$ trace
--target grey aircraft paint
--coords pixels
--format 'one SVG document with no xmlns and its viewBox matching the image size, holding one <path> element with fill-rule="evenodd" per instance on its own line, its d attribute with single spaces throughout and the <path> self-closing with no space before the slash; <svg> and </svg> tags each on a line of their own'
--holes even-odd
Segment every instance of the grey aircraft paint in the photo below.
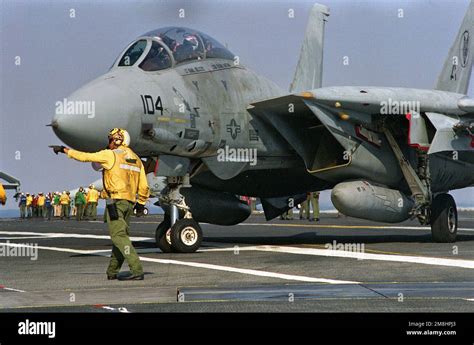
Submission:
<svg viewBox="0 0 474 345">
<path fill-rule="evenodd" d="M 290 94 L 280 89 L 273 83 L 240 64 L 239 59 L 208 36 L 193 29 L 181 28 L 166 28 L 147 33 L 130 44 L 108 72 L 67 97 L 69 101 L 94 101 L 96 110 L 93 118 L 77 114 L 55 115 L 52 126 L 59 139 L 78 150 L 95 151 L 106 146 L 106 134 L 113 127 L 125 127 L 132 137 L 132 148 L 143 158 L 158 162 L 162 156 L 174 157 L 177 163 L 187 158 L 192 185 L 212 191 L 286 200 L 308 191 L 328 189 L 351 180 L 368 180 L 383 193 L 403 193 L 403 197 L 410 198 L 410 186 L 383 131 L 390 131 L 410 165 L 416 166 L 418 157 L 429 149 L 430 191 L 437 193 L 474 185 L 474 141 L 472 132 L 474 120 L 473 101 L 465 95 L 469 83 L 473 48 L 473 3 L 471 3 L 441 73 L 435 90 L 374 87 L 321 87 L 324 27 L 329 11 L 327 7 L 317 4 L 313 7 Z M 259 158 L 253 167 L 249 162 L 218 161 L 218 151 L 225 147 L 236 149 L 255 149 Z M 414 101 L 406 111 L 395 114 L 381 112 L 384 102 L 397 104 Z M 119 65 L 139 40 L 145 46 L 135 61 L 129 65 Z M 158 62 L 168 67 L 148 71 L 144 66 L 154 56 L 168 56 Z M 359 218 L 374 219 L 381 209 L 360 207 Z M 178 52 L 187 46 L 192 56 L 180 61 Z M 168 32 L 183 38 L 181 44 L 169 37 Z M 400 212 L 406 216 L 393 219 L 402 221 L 408 214 L 404 207 Z M 426 144 L 434 146 L 430 148 L 421 147 Z"/>
</svg>

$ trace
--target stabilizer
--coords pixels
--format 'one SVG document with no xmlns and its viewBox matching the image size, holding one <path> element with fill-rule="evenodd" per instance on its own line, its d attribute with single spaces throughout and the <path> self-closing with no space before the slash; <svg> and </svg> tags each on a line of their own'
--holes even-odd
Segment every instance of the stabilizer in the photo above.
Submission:
<svg viewBox="0 0 474 345">
<path fill-rule="evenodd" d="M 473 28 L 474 24 L 474 1 L 471 1 L 461 26 L 454 42 L 450 50 L 441 72 L 438 78 L 435 89 L 440 90 L 454 92 L 463 94 L 467 94 L 470 79 L 472 70 L 473 57 L 472 54 L 474 50 L 474 32 Z"/>
<path fill-rule="evenodd" d="M 321 87 L 322 83 L 323 55 L 324 29 L 327 15 L 329 17 L 329 8 L 323 5 L 315 3 L 312 8 L 309 17 L 305 35 L 293 81 L 290 87 L 290 92 L 297 92 Z"/>
</svg>

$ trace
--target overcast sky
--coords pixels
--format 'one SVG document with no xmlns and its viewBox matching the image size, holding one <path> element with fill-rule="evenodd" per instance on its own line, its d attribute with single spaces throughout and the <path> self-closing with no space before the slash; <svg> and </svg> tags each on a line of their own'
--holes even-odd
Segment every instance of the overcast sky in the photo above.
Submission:
<svg viewBox="0 0 474 345">
<path fill-rule="evenodd" d="M 21 179 L 23 191 L 36 193 L 41 191 L 71 189 L 79 185 L 85 185 L 100 177 L 88 165 L 55 156 L 46 146 L 60 142 L 49 127 L 45 127 L 51 120 L 55 102 L 63 99 L 80 86 L 106 72 L 121 51 L 140 34 L 162 26 L 179 25 L 195 28 L 209 34 L 228 46 L 244 65 L 273 80 L 286 90 L 292 79 L 305 29 L 307 17 L 313 1 L 129 1 L 34 1 L 0 0 L 0 170 Z M 327 0 L 320 2 L 330 7 L 331 14 L 326 27 L 323 85 L 363 85 L 432 88 L 468 6 L 468 0 L 372 1 L 341 1 Z M 459 204 L 474 206 L 474 188 L 454 192 Z M 343 56 L 349 56 L 349 66 L 343 66 Z M 178 18 L 178 10 L 185 9 L 185 18 Z M 295 18 L 288 18 L 288 9 L 294 9 Z M 14 64 L 16 56 L 21 57 L 21 65 Z M 10 198 L 7 208 L 16 207 Z M 403 10 L 403 18 L 398 17 L 399 9 Z M 324 193 L 323 200 L 328 201 L 328 193 Z M 71 8 L 75 13 L 75 18 L 71 18 Z"/>
</svg>

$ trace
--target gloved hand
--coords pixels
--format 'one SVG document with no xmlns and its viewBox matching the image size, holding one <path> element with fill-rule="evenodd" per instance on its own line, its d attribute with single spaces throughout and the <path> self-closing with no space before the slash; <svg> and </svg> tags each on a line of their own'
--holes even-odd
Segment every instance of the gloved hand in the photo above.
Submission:
<svg viewBox="0 0 474 345">
<path fill-rule="evenodd" d="M 144 215 L 144 212 L 145 206 L 137 202 L 134 207 L 134 210 L 137 217 L 140 217 Z"/>
<path fill-rule="evenodd" d="M 64 146 L 54 145 L 50 145 L 52 146 L 48 146 L 53 149 L 54 153 L 57 154 L 61 152 L 61 153 L 65 153 L 65 151 L 66 147 Z"/>
</svg>

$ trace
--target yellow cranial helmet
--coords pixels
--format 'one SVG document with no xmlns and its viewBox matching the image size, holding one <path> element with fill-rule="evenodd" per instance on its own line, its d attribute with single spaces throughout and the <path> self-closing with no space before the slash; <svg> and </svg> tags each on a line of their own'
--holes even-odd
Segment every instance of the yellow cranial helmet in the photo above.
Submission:
<svg viewBox="0 0 474 345">
<path fill-rule="evenodd" d="M 113 140 L 116 145 L 120 145 L 129 146 L 130 144 L 130 137 L 129 133 L 125 130 L 120 128 L 114 128 L 109 132 L 108 136 L 109 142 Z"/>
</svg>

